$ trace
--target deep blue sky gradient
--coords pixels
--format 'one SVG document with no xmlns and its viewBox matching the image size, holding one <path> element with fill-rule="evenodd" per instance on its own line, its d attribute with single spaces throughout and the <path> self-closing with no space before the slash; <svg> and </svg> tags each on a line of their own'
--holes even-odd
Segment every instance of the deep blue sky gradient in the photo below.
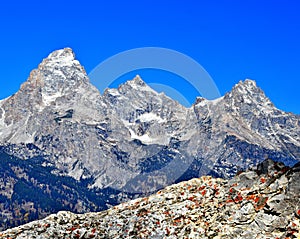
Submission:
<svg viewBox="0 0 300 239">
<path fill-rule="evenodd" d="M 87 0 L 83 1 L 1 1 L 0 6 L 0 55 L 1 76 L 0 81 L 0 99 L 4 98 L 16 92 L 32 70 L 52 51 L 68 46 L 72 48 L 88 73 L 101 62 L 107 58 L 122 51 L 140 47 L 163 47 L 173 49 L 188 55 L 200 63 L 211 75 L 218 87 L 222 95 L 230 90 L 238 81 L 247 78 L 254 79 L 265 92 L 278 108 L 300 114 L 300 2 L 296 0 L 281 1 L 277 0 L 247 0 L 243 1 L 223 0 L 203 1 L 199 0 L 147 1 L 91 1 Z"/>
</svg>

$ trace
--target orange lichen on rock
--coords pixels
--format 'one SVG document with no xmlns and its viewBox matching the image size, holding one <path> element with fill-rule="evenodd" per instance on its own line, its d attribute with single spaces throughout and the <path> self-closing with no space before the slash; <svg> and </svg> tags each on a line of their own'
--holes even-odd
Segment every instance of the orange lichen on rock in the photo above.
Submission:
<svg viewBox="0 0 300 239">
<path fill-rule="evenodd" d="M 260 180 L 261 183 L 265 183 L 266 181 L 267 180 L 263 177 L 261 177 Z"/>
</svg>

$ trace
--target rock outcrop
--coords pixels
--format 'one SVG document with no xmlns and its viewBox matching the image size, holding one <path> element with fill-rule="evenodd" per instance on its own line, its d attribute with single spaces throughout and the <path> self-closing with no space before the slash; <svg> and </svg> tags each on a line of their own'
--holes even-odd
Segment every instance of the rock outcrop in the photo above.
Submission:
<svg viewBox="0 0 300 239">
<path fill-rule="evenodd" d="M 299 238 L 300 222 L 300 201 L 299 197 L 300 189 L 299 185 L 300 171 L 300 165 L 298 164 L 292 168 L 286 167 L 281 163 L 277 163 L 267 159 L 254 170 L 249 170 L 241 173 L 230 180 L 227 180 L 205 176 L 170 186 L 149 197 L 141 198 L 116 206 L 106 211 L 97 213 L 75 214 L 64 211 L 51 215 L 43 220 L 33 222 L 1 233 L 0 238 L 14 238 L 18 239 L 27 238 L 204 238 L 250 238 L 268 239 L 289 238 Z"/>
</svg>

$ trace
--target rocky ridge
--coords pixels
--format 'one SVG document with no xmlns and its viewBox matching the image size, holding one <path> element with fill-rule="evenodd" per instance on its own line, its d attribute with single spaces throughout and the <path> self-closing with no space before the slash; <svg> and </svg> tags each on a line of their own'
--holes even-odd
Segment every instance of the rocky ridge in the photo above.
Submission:
<svg viewBox="0 0 300 239">
<path fill-rule="evenodd" d="M 250 170 L 241 173 L 230 180 L 227 180 L 205 176 L 170 186 L 149 197 L 141 198 L 116 206 L 106 211 L 97 213 L 75 214 L 64 211 L 52 215 L 42 220 L 33 222 L 1 233 L 0 238 L 14 238 L 18 239 L 27 238 L 204 238 L 239 238 L 260 239 L 299 238 L 300 222 L 300 201 L 299 197 L 300 189 L 299 184 L 300 168 L 299 164 L 291 168 L 285 166 L 281 163 L 277 163 L 267 159 L 254 170 Z"/>
</svg>

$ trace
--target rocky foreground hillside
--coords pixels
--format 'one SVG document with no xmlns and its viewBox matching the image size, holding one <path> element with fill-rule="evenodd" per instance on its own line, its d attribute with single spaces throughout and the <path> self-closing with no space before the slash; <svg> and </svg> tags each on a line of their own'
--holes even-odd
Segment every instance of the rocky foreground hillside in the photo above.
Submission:
<svg viewBox="0 0 300 239">
<path fill-rule="evenodd" d="M 286 167 L 281 163 L 277 163 L 267 159 L 255 169 L 242 172 L 230 180 L 227 180 L 205 176 L 170 186 L 149 197 L 141 198 L 121 204 L 104 212 L 83 214 L 75 214 L 63 211 L 49 216 L 43 220 L 37 221 L 15 228 L 0 233 L 0 238 L 128 238 L 247 238 L 251 239 L 256 238 L 274 239 L 285 238 L 300 238 L 300 201 L 299 197 L 300 189 L 299 183 L 300 173 L 300 164 L 296 164 L 293 168 Z"/>
</svg>

